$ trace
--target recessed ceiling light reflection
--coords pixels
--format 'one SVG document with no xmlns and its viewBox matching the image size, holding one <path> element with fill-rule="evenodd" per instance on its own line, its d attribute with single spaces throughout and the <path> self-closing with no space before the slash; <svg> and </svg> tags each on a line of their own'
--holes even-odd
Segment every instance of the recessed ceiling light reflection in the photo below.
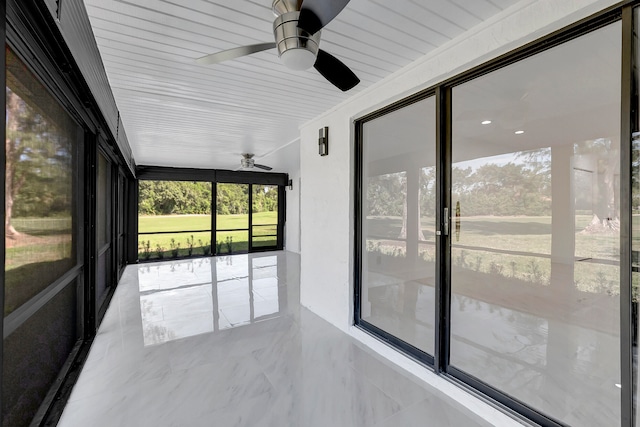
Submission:
<svg viewBox="0 0 640 427">
<path fill-rule="evenodd" d="M 485 120 L 480 123 L 483 125 L 487 125 L 492 123 L 492 121 L 490 120 Z"/>
<path fill-rule="evenodd" d="M 519 130 L 514 132 L 516 133 L 514 134 L 519 135 L 524 134 L 524 131 L 523 130 Z"/>
</svg>

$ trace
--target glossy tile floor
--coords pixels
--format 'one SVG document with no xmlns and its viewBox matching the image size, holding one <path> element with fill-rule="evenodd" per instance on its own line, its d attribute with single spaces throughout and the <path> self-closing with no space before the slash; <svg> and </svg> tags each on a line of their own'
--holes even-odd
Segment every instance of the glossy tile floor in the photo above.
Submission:
<svg viewBox="0 0 640 427">
<path fill-rule="evenodd" d="M 127 267 L 95 340 L 87 361 L 59 423 L 61 427 L 97 426 L 279 426 L 330 427 L 383 426 L 403 427 L 418 426 L 489 426 L 467 409 L 379 356 L 363 345 L 299 305 L 299 256 L 288 252 L 269 253 L 166 262 Z"/>
</svg>

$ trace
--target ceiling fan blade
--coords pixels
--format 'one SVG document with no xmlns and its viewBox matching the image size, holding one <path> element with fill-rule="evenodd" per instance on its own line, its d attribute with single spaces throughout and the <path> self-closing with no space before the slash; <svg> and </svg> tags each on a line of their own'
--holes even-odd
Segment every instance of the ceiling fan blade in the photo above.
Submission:
<svg viewBox="0 0 640 427">
<path fill-rule="evenodd" d="M 314 34 L 325 26 L 339 14 L 349 2 L 349 0 L 303 0 L 298 22 L 298 27 L 311 34 Z"/>
<path fill-rule="evenodd" d="M 258 164 L 254 164 L 254 167 L 257 168 L 269 171 L 273 169 L 274 168 L 264 165 Z"/>
<path fill-rule="evenodd" d="M 317 71 L 331 83 L 343 91 L 348 91 L 357 85 L 360 81 L 358 77 L 343 63 L 337 58 L 321 49 L 319 49 L 317 58 L 314 67 Z"/>
<path fill-rule="evenodd" d="M 226 50 L 201 57 L 195 60 L 197 63 L 207 65 L 216 64 L 225 61 L 248 55 L 270 49 L 275 48 L 276 44 L 272 42 L 268 43 L 265 43 L 243 46 Z"/>
</svg>

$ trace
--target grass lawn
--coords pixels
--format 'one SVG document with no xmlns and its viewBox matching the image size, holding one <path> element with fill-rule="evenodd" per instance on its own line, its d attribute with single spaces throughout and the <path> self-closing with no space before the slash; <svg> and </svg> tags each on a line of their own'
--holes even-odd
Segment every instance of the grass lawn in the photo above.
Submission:
<svg viewBox="0 0 640 427">
<path fill-rule="evenodd" d="M 217 231 L 215 241 L 211 247 L 211 235 L 209 231 L 198 233 L 194 230 L 211 230 L 211 215 L 171 215 L 169 216 L 139 216 L 139 259 L 157 259 L 161 257 L 166 259 L 174 256 L 174 252 L 180 257 L 189 256 L 189 242 L 193 238 L 193 244 L 192 255 L 199 255 L 210 254 L 212 250 L 216 253 L 221 254 L 232 252 L 246 252 L 248 249 L 249 231 Z M 275 246 L 277 237 L 256 237 L 267 235 L 276 234 L 277 227 L 255 227 L 260 225 L 277 224 L 277 212 L 253 213 L 254 235 L 253 246 Z M 249 222 L 248 214 L 242 215 L 217 215 L 216 221 L 218 230 L 228 230 L 247 229 Z M 142 234 L 143 232 L 175 231 L 177 233 L 152 235 Z M 148 241 L 149 246 L 148 253 L 144 252 Z"/>
<path fill-rule="evenodd" d="M 70 216 L 65 218 L 12 218 L 12 224 L 20 234 L 14 238 L 6 238 L 5 273 L 5 300 L 4 315 L 6 316 L 43 290 L 77 263 L 72 259 L 73 247 L 71 232 L 72 225 Z"/>
</svg>

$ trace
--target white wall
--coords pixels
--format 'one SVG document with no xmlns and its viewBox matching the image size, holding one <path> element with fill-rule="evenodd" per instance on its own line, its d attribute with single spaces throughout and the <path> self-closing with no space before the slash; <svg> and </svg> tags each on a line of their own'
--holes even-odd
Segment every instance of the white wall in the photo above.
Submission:
<svg viewBox="0 0 640 427">
<path fill-rule="evenodd" d="M 498 56 L 614 4 L 617 0 L 524 0 L 392 75 L 388 78 L 349 99 L 333 109 L 304 125 L 301 129 L 300 154 L 302 189 L 300 198 L 301 208 L 301 303 L 336 326 L 346 331 L 352 325 L 353 313 L 353 127 L 353 120 L 366 114 Z M 329 155 L 321 158 L 317 152 L 318 129 L 329 125 Z"/>
</svg>

